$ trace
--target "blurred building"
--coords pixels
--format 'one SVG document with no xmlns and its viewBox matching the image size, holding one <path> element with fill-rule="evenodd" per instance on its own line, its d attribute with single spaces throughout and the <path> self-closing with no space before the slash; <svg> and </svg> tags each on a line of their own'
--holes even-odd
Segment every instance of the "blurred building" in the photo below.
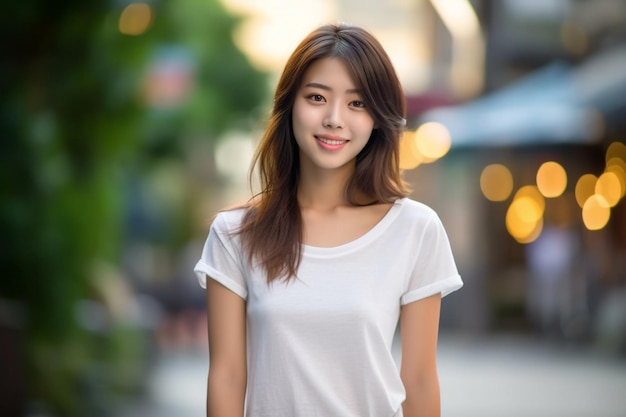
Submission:
<svg viewBox="0 0 626 417">
<path fill-rule="evenodd" d="M 626 248 L 626 211 L 623 199 L 626 188 L 626 44 L 626 1 L 473 1 L 484 38 L 485 65 L 482 91 L 472 98 L 455 89 L 453 77 L 437 87 L 438 97 L 450 97 L 454 103 L 432 103 L 433 89 L 408 99 L 421 104 L 410 117 L 414 127 L 435 123 L 446 127 L 451 150 L 442 160 L 429 164 L 427 158 L 408 174 L 417 195 L 435 205 L 445 219 L 467 286 L 446 309 L 450 311 L 445 322 L 456 327 L 485 330 L 503 329 L 534 330 L 563 339 L 592 341 L 611 349 L 624 350 L 626 338 L 626 265 L 623 259 Z M 443 68 L 452 64 L 455 39 L 453 30 L 446 36 L 445 18 L 436 17 L 435 29 L 439 62 L 432 66 Z M 492 198 L 485 186 L 499 187 L 501 196 Z"/>
</svg>

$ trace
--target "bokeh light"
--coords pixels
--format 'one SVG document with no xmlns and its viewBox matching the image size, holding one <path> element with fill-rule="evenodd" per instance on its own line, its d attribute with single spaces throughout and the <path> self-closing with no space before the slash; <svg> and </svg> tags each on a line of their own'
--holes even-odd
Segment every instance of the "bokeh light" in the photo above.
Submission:
<svg viewBox="0 0 626 417">
<path fill-rule="evenodd" d="M 539 218 L 535 223 L 528 223 L 533 225 L 533 229 L 531 230 L 529 234 L 516 236 L 515 239 L 518 243 L 525 244 L 531 243 L 537 239 L 541 234 L 543 230 L 543 218 Z"/>
<path fill-rule="evenodd" d="M 620 199 L 626 195 L 626 169 L 619 165 L 610 165 L 606 167 L 606 172 L 610 172 L 615 174 L 618 179 L 620 183 Z"/>
<path fill-rule="evenodd" d="M 538 206 L 530 199 L 526 197 L 519 199 L 514 199 L 507 211 L 506 216 L 506 226 L 507 230 L 514 239 L 520 243 L 528 243 L 535 240 L 541 232 L 543 222 L 541 216 L 537 219 L 531 219 L 538 213 Z"/>
<path fill-rule="evenodd" d="M 599 230 L 606 226 L 610 218 L 610 209 L 606 200 L 601 196 L 594 194 L 587 199 L 583 205 L 582 216 L 583 222 L 586 228 L 590 230 Z"/>
<path fill-rule="evenodd" d="M 624 159 L 617 157 L 613 157 L 609 159 L 608 159 L 605 166 L 609 167 L 613 166 L 617 166 L 621 167 L 625 172 L 626 170 L 626 162 Z"/>
<path fill-rule="evenodd" d="M 420 126 L 415 133 L 416 142 L 418 151 L 427 159 L 424 162 L 437 160 L 445 155 L 449 150 L 451 146 L 451 137 L 449 131 L 443 124 L 435 122 L 429 122 Z"/>
<path fill-rule="evenodd" d="M 604 200 L 605 200 L 609 207 L 615 206 L 619 201 L 621 197 L 622 193 L 622 186 L 619 177 L 613 172 L 604 172 L 598 179 L 595 186 L 595 192 L 598 196 L 602 196 Z"/>
<path fill-rule="evenodd" d="M 507 230 L 514 239 L 520 243 L 529 243 L 533 241 L 540 235 L 543 228 L 543 215 L 545 211 L 545 201 L 538 189 L 534 186 L 524 186 L 517 191 L 512 202 L 507 211 L 505 220 Z"/>
<path fill-rule="evenodd" d="M 516 211 L 516 217 L 526 222 L 536 222 L 542 215 L 542 211 L 540 205 L 532 197 L 525 196 L 515 199 L 511 205 L 511 209 Z"/>
<path fill-rule="evenodd" d="M 607 148 L 606 155 L 606 159 L 607 163 L 614 158 L 622 159 L 621 160 L 626 162 L 626 144 L 619 142 L 612 142 Z"/>
<path fill-rule="evenodd" d="M 595 194 L 595 188 L 597 180 L 596 176 L 592 174 L 584 174 L 578 179 L 575 189 L 575 195 L 578 205 L 582 208 L 585 204 L 589 197 Z"/>
<path fill-rule="evenodd" d="M 147 31 L 151 24 L 153 19 L 153 12 L 151 7 L 145 3 L 131 3 L 121 13 L 119 20 L 119 31 L 123 34 L 136 36 L 142 34 Z"/>
<path fill-rule="evenodd" d="M 490 164 L 483 169 L 480 178 L 480 185 L 483 195 L 490 201 L 504 201 L 511 195 L 513 188 L 513 177 L 510 170 L 505 166 L 501 164 Z"/>
<path fill-rule="evenodd" d="M 400 140 L 400 169 L 405 170 L 415 169 L 423 161 L 423 157 L 417 148 L 416 137 L 416 132 L 411 130 L 404 132 Z"/>
<path fill-rule="evenodd" d="M 558 163 L 553 161 L 549 161 L 542 164 L 537 172 L 536 179 L 538 189 L 544 197 L 552 198 L 560 196 L 565 191 L 567 184 L 567 174 L 564 168 Z"/>
<path fill-rule="evenodd" d="M 536 186 L 526 185 L 528 186 L 521 187 L 516 193 L 514 199 L 524 202 L 517 208 L 522 208 L 526 210 L 521 216 L 526 219 L 533 221 L 536 221 L 543 216 L 545 209 L 545 201 L 542 195 Z"/>
</svg>

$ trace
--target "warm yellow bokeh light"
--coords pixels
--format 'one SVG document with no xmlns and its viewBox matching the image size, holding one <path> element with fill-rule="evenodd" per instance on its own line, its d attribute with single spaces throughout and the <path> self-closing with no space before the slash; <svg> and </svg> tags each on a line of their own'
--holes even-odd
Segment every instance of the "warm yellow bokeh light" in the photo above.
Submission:
<svg viewBox="0 0 626 417">
<path fill-rule="evenodd" d="M 595 193 L 595 188 L 597 180 L 596 176 L 592 174 L 584 174 L 578 179 L 575 189 L 575 195 L 578 205 L 582 208 L 587 200 Z"/>
<path fill-rule="evenodd" d="M 545 199 L 539 191 L 536 186 L 526 185 L 528 186 L 521 187 L 515 194 L 513 204 L 518 201 L 516 208 L 518 210 L 522 210 L 524 214 L 519 214 L 524 218 L 532 221 L 536 221 L 543 216 L 545 209 Z"/>
<path fill-rule="evenodd" d="M 451 146 L 451 137 L 447 128 L 442 124 L 435 122 L 428 122 L 419 127 L 416 132 L 416 141 L 418 151 L 428 160 L 435 160 L 444 156 L 449 150 Z"/>
<path fill-rule="evenodd" d="M 618 158 L 622 160 L 622 161 L 626 161 L 626 144 L 619 142 L 613 142 L 608 146 L 606 153 L 606 157 L 607 165 L 610 160 L 614 158 Z"/>
<path fill-rule="evenodd" d="M 565 191 L 567 184 L 567 175 L 565 170 L 558 162 L 550 161 L 542 164 L 538 170 L 536 176 L 537 187 L 544 197 L 552 198 L 560 196 Z"/>
<path fill-rule="evenodd" d="M 414 169 L 422 163 L 423 159 L 422 155 L 418 151 L 416 142 L 415 131 L 405 131 L 400 140 L 400 146 L 399 150 L 400 154 L 400 170 L 407 170 Z"/>
<path fill-rule="evenodd" d="M 613 157 L 609 159 L 608 159 L 606 163 L 607 168 L 608 167 L 613 166 L 618 166 L 625 170 L 626 172 L 626 160 L 617 157 Z"/>
<path fill-rule="evenodd" d="M 586 228 L 590 230 L 599 230 L 606 226 L 610 218 L 610 209 L 607 202 L 600 196 L 594 194 L 587 199 L 583 206 L 582 214 L 583 222 Z"/>
<path fill-rule="evenodd" d="M 626 194 L 626 169 L 619 165 L 611 165 L 606 167 L 606 172 L 610 172 L 614 173 L 617 177 L 620 183 L 621 192 L 620 193 L 620 198 L 624 197 Z"/>
<path fill-rule="evenodd" d="M 504 201 L 509 197 L 513 189 L 513 178 L 510 170 L 505 166 L 501 164 L 492 164 L 485 167 L 482 172 L 480 178 L 480 186 L 483 194 L 489 201 Z"/>
<path fill-rule="evenodd" d="M 534 223 L 534 227 L 530 234 L 524 237 L 515 237 L 516 241 L 523 244 L 527 244 L 532 242 L 536 240 L 541 234 L 543 230 L 543 218 L 541 218 L 536 222 Z"/>
<path fill-rule="evenodd" d="M 514 200 L 507 211 L 505 220 L 507 230 L 512 237 L 517 241 L 521 243 L 528 243 L 536 239 L 539 235 L 541 231 L 543 223 L 542 217 L 530 221 L 527 215 L 520 216 L 520 213 L 524 213 L 524 208 L 521 206 L 528 204 L 529 198 L 523 197 L 522 199 Z"/>
<path fill-rule="evenodd" d="M 596 194 L 603 197 L 606 201 L 609 207 L 615 206 L 619 201 L 622 195 L 622 186 L 620 180 L 616 174 L 612 172 L 604 172 L 598 179 L 596 183 L 595 190 Z"/>
<path fill-rule="evenodd" d="M 528 243 L 534 241 L 540 234 L 543 228 L 543 215 L 545 211 L 545 201 L 543 196 L 535 186 L 528 185 L 520 188 L 516 193 L 506 213 L 506 226 L 508 231 L 514 239 L 520 243 Z"/>
<path fill-rule="evenodd" d="M 526 222 L 535 222 L 542 217 L 543 211 L 539 203 L 534 199 L 527 196 L 523 196 L 514 200 L 511 205 L 511 210 L 516 210 L 516 216 L 522 220 Z"/>
<path fill-rule="evenodd" d="M 147 3 L 131 3 L 121 13 L 119 20 L 119 30 L 122 34 L 131 35 L 139 35 L 144 33 L 151 25 L 153 18 L 152 8 Z"/>
</svg>

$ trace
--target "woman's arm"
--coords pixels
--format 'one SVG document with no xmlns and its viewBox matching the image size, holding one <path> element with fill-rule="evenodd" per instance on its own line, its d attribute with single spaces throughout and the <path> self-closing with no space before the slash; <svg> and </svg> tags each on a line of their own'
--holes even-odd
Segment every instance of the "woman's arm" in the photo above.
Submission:
<svg viewBox="0 0 626 417">
<path fill-rule="evenodd" d="M 440 417 L 440 392 L 436 360 L 441 298 L 440 293 L 427 298 L 410 303 L 402 307 L 400 320 L 402 357 L 401 364 L 401 376 L 406 392 L 406 399 L 403 405 L 403 411 L 404 417 Z"/>
<path fill-rule="evenodd" d="M 244 402 L 246 390 L 247 378 L 246 345 L 246 313 L 245 300 L 214 280 L 207 277 L 208 330 L 209 340 L 209 371 L 207 387 L 207 417 L 242 417 L 244 412 Z"/>
</svg>

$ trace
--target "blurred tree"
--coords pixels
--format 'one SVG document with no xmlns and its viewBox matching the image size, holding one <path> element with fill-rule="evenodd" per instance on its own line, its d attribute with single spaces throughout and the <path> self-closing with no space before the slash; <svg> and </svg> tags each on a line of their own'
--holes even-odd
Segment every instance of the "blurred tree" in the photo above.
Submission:
<svg viewBox="0 0 626 417">
<path fill-rule="evenodd" d="M 24 314 L 23 332 L 27 348 L 25 367 L 29 401 L 41 402 L 56 415 L 94 415 L 98 409 L 91 395 L 80 395 L 95 361 L 116 361 L 115 352 L 129 352 L 121 348 L 102 354 L 102 343 L 114 346 L 120 338 L 109 333 L 116 327 L 83 313 L 81 325 L 77 311 L 80 300 L 101 297 L 93 281 L 98 264 L 119 265 L 125 199 L 123 184 L 130 175 L 143 175 L 163 156 L 180 156 L 180 145 L 191 130 L 212 141 L 259 105 L 265 93 L 264 76 L 253 69 L 233 44 L 231 34 L 238 20 L 225 13 L 218 0 L 184 0 L 151 2 L 151 26 L 145 33 L 133 36 L 121 34 L 117 25 L 121 12 L 131 1 L 25 0 L 7 3 L 1 19 L 0 118 L 2 133 L 0 144 L 0 229 L 3 243 L 0 252 L 0 300 L 16 300 Z M 187 53 L 193 65 L 191 90 L 185 100 L 170 108 L 146 100 L 146 74 L 152 58 L 163 44 L 174 45 Z M 94 328 L 108 330 L 93 337 Z M 134 359 L 141 360 L 136 350 L 129 350 Z"/>
</svg>

